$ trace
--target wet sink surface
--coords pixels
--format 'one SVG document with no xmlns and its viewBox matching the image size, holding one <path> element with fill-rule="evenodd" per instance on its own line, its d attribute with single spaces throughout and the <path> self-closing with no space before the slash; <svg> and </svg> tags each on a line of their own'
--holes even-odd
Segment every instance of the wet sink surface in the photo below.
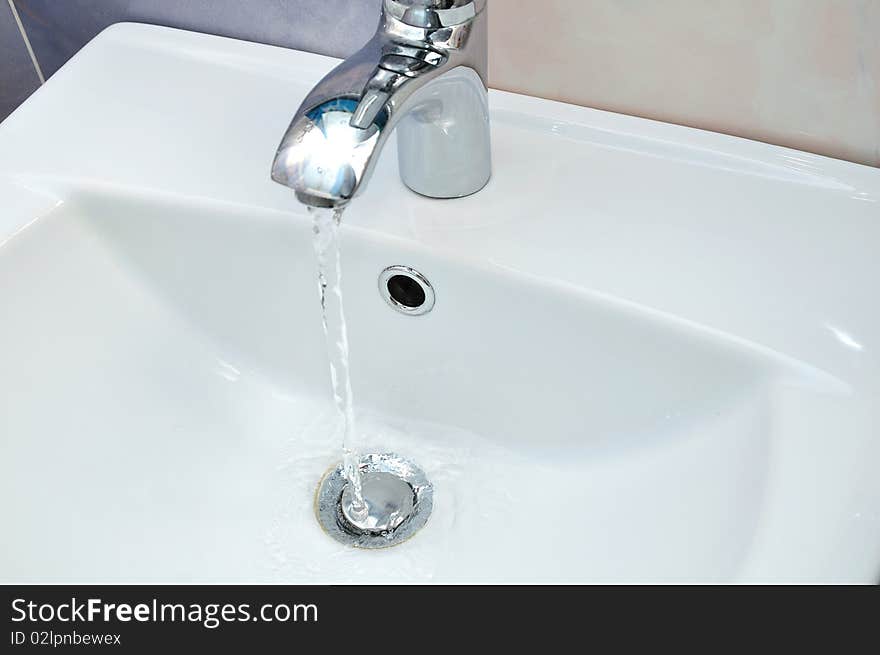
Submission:
<svg viewBox="0 0 880 655">
<path fill-rule="evenodd" d="M 435 484 L 435 510 L 426 528 L 402 546 L 379 553 L 347 550 L 322 533 L 313 515 L 314 488 L 339 454 L 317 301 L 309 219 L 290 193 L 267 178 L 274 148 L 300 98 L 334 61 L 323 57 L 162 28 L 122 24 L 104 32 L 0 127 L 0 304 L 0 520 L 10 528 L 0 562 L 2 581 L 556 582 L 675 581 L 876 581 L 880 572 L 880 502 L 878 405 L 880 310 L 872 300 L 880 269 L 880 171 L 732 138 L 502 93 L 492 93 L 496 177 L 481 194 L 457 201 L 433 201 L 410 194 L 399 182 L 394 157 L 384 157 L 366 194 L 345 214 L 344 282 L 356 400 L 365 444 L 416 459 Z M 390 265 L 412 266 L 431 279 L 438 301 L 431 314 L 414 318 L 391 311 L 377 292 L 377 276 Z"/>
</svg>

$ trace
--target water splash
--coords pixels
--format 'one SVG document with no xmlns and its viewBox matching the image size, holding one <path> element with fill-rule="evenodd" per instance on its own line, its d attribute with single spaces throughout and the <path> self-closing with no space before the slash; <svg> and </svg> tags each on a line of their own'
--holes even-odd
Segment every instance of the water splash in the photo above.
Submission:
<svg viewBox="0 0 880 655">
<path fill-rule="evenodd" d="M 309 207 L 313 219 L 314 245 L 318 267 L 318 282 L 324 330 L 330 365 L 330 374 L 335 405 L 343 420 L 343 434 L 342 441 L 344 474 L 351 488 L 352 498 L 351 512 L 356 516 L 366 516 L 367 508 L 363 498 L 358 451 L 356 447 L 356 433 L 349 359 L 349 346 L 341 286 L 342 280 L 340 238 L 339 232 L 343 213 L 342 209 L 321 209 Z"/>
</svg>

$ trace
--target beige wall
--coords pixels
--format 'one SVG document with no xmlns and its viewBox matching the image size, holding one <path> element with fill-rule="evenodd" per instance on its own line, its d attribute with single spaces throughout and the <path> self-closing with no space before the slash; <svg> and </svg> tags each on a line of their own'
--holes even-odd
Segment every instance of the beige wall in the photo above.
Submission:
<svg viewBox="0 0 880 655">
<path fill-rule="evenodd" d="M 732 134 L 880 166 L 880 0 L 494 0 L 491 4 L 491 82 L 493 87 Z"/>
</svg>

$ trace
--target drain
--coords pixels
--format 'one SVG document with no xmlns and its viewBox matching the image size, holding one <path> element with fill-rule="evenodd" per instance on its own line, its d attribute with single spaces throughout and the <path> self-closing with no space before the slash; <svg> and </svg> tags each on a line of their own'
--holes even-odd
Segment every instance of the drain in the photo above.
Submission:
<svg viewBox="0 0 880 655">
<path fill-rule="evenodd" d="M 363 493 L 367 506 L 366 515 L 358 515 L 351 509 L 351 497 L 341 464 L 330 470 L 321 482 L 316 495 L 316 512 L 319 523 L 328 534 L 339 542 L 358 548 L 371 549 L 385 548 L 399 544 L 412 536 L 426 524 L 433 507 L 433 488 L 422 470 L 410 461 L 393 454 L 371 454 L 361 457 L 359 467 L 362 477 Z"/>
<path fill-rule="evenodd" d="M 390 306 L 402 313 L 413 316 L 423 315 L 431 311 L 435 303 L 435 296 L 433 288 L 429 281 L 419 272 L 407 266 L 396 265 L 387 268 L 379 275 L 379 292 Z"/>
<path fill-rule="evenodd" d="M 396 529 L 408 518 L 412 515 L 414 508 L 414 495 L 412 487 L 402 479 L 390 473 L 369 472 L 362 475 L 362 491 L 366 504 L 366 511 L 356 512 L 353 506 L 353 495 L 349 484 L 345 487 L 340 502 L 342 514 L 347 523 L 359 532 L 388 533 Z"/>
</svg>

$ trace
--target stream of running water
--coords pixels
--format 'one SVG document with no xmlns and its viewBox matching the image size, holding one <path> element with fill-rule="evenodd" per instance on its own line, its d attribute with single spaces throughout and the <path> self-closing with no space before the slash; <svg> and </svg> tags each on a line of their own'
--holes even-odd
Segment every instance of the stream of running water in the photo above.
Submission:
<svg viewBox="0 0 880 655">
<path fill-rule="evenodd" d="M 330 374 L 335 405 L 343 420 L 343 433 L 342 444 L 344 473 L 352 492 L 352 511 L 356 515 L 368 511 L 363 498 L 359 462 L 360 457 L 356 444 L 356 434 L 349 360 L 349 346 L 341 286 L 342 278 L 340 242 L 340 227 L 343 213 L 343 209 L 323 209 L 310 207 L 309 212 L 313 219 L 314 245 L 318 267 L 318 282 L 324 330 L 330 366 Z"/>
</svg>

